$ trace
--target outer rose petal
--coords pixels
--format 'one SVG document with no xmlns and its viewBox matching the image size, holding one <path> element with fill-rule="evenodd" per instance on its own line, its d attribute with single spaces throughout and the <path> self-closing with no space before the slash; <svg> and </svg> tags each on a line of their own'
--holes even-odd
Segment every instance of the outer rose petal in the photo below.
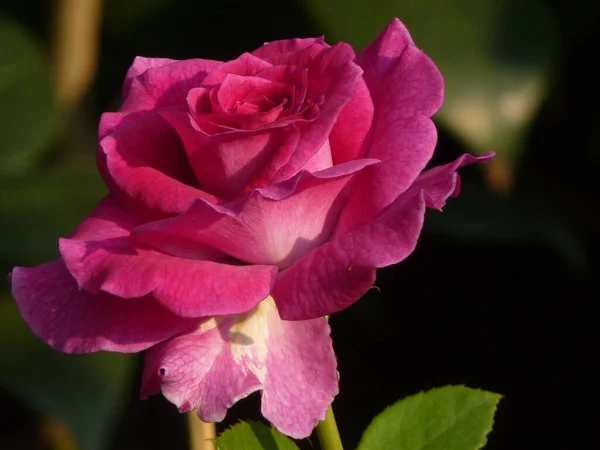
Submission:
<svg viewBox="0 0 600 450">
<path fill-rule="evenodd" d="M 448 197 L 458 193 L 459 177 L 456 171 L 459 167 L 479 161 L 485 162 L 492 158 L 492 154 L 477 158 L 465 154 L 453 163 L 431 169 L 420 176 L 411 188 L 401 195 L 376 219 L 349 232 L 342 234 L 303 257 L 292 266 L 279 274 L 273 294 L 282 318 L 286 320 L 302 320 L 326 315 L 345 309 L 361 297 L 373 283 L 375 276 L 375 269 L 400 262 L 414 250 L 422 227 L 426 207 L 441 209 Z"/>
<path fill-rule="evenodd" d="M 273 266 L 235 266 L 209 261 L 192 260 L 172 256 L 137 246 L 135 241 L 129 237 L 129 232 L 136 222 L 108 198 L 100 203 L 87 220 L 76 230 L 71 239 L 61 239 L 59 243 L 60 252 L 69 270 L 80 286 L 94 293 L 102 291 L 127 299 L 151 294 L 160 303 L 174 313 L 184 317 L 198 317 L 246 312 L 267 296 L 272 288 L 277 271 Z"/>
<path fill-rule="evenodd" d="M 375 125 L 373 140 L 378 139 L 380 152 L 369 152 L 369 154 L 380 154 L 384 168 L 374 167 L 364 173 L 358 183 L 353 195 L 338 222 L 336 234 L 342 234 L 372 220 L 393 201 L 402 192 L 406 190 L 408 181 L 413 182 L 414 178 L 423 168 L 433 153 L 437 140 L 437 131 L 433 122 L 427 117 L 420 115 L 416 115 L 406 118 L 396 118 L 388 116 L 385 124 L 379 123 Z M 379 128 L 387 125 L 390 128 Z"/>
<path fill-rule="evenodd" d="M 147 220 L 162 218 L 185 211 L 197 198 L 203 198 L 211 202 L 218 201 L 215 197 L 196 188 L 196 182 L 180 140 L 174 129 L 160 116 L 151 112 L 143 112 L 134 114 L 106 113 L 102 116 L 100 127 L 101 132 L 106 134 L 100 141 L 98 156 L 98 164 L 104 180 L 119 202 L 140 219 Z"/>
<path fill-rule="evenodd" d="M 209 320 L 201 325 L 195 332 L 179 336 L 148 350 L 143 377 L 142 398 L 160 391 L 183 412 L 196 409 L 200 418 L 208 423 L 224 420 L 227 409 L 242 398 L 262 388 L 262 414 L 280 431 L 295 438 L 308 437 L 319 420 L 323 420 L 327 409 L 338 391 L 336 361 L 331 343 L 329 326 L 324 319 L 290 322 L 281 321 L 270 296 L 248 314 Z"/>
<path fill-rule="evenodd" d="M 252 54 L 267 61 L 276 60 L 275 64 L 280 65 L 289 64 L 289 61 L 282 59 L 286 57 L 290 58 L 298 52 L 316 44 L 320 45 L 323 48 L 327 47 L 322 36 L 317 38 L 299 38 L 273 41 L 265 44 L 252 52 Z"/>
<path fill-rule="evenodd" d="M 293 65 L 305 67 L 313 60 L 324 50 L 331 47 L 331 46 L 324 42 L 323 36 L 315 39 L 301 39 L 298 41 L 306 41 L 307 45 L 302 48 L 298 48 L 294 51 L 284 53 L 276 54 L 273 47 L 281 46 L 283 51 L 290 44 L 278 44 L 278 41 L 268 44 L 258 49 L 252 54 L 266 52 L 268 56 L 261 57 L 276 66 L 279 65 Z"/>
<path fill-rule="evenodd" d="M 155 109 L 184 104 L 186 96 L 189 90 L 200 85 L 207 75 L 219 67 L 223 63 L 216 61 L 197 59 L 192 59 L 181 61 L 174 61 L 170 63 L 163 59 L 156 60 L 136 59 L 127 75 L 124 85 L 124 101 L 120 112 L 131 112 Z M 145 66 L 149 66 L 146 70 L 142 72 Z"/>
<path fill-rule="evenodd" d="M 193 328 L 198 321 L 176 316 L 159 305 L 150 297 L 131 299 L 126 301 L 105 293 L 95 295 L 83 290 L 78 289 L 76 282 L 69 273 L 62 261 L 58 260 L 33 268 L 15 267 L 11 279 L 13 295 L 22 316 L 36 335 L 56 350 L 68 353 L 85 353 L 103 350 L 125 353 L 142 351 L 164 340 Z"/>
<path fill-rule="evenodd" d="M 218 206 L 199 200 L 185 213 L 175 218 L 139 226 L 133 233 L 135 239 L 154 248 L 161 249 L 164 242 L 173 242 L 173 237 L 177 237 L 184 250 L 196 246 L 210 246 L 237 259 L 253 264 L 277 264 L 280 268 L 291 264 L 302 255 L 322 244 L 329 238 L 341 210 L 346 203 L 347 195 L 346 187 L 358 172 L 377 161 L 364 159 L 346 163 L 315 173 L 302 172 L 290 180 L 268 188 L 255 190 L 249 195 L 228 205 Z"/>
<path fill-rule="evenodd" d="M 123 98 L 127 97 L 133 80 L 138 76 L 150 69 L 165 66 L 179 61 L 167 58 L 148 58 L 140 56 L 137 56 L 128 70 L 126 74 L 123 86 Z"/>
<path fill-rule="evenodd" d="M 344 231 L 369 221 L 389 205 L 397 196 L 408 188 L 424 168 L 433 154 L 437 136 L 435 126 L 427 118 L 436 112 L 442 104 L 444 89 L 442 76 L 433 62 L 420 50 L 414 46 L 406 28 L 395 18 L 377 39 L 357 56 L 357 62 L 364 70 L 364 79 L 370 91 L 375 110 L 370 146 L 366 156 L 382 160 L 383 164 L 373 170 L 356 197 L 351 202 L 340 227 Z"/>
</svg>

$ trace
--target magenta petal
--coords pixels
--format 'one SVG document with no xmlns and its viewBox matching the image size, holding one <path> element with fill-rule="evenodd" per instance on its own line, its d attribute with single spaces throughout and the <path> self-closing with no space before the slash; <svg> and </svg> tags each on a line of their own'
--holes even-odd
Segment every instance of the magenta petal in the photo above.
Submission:
<svg viewBox="0 0 600 450">
<path fill-rule="evenodd" d="M 127 98 L 132 83 L 134 79 L 145 72 L 150 69 L 161 67 L 178 62 L 177 60 L 166 58 L 150 58 L 139 56 L 137 56 L 128 70 L 126 74 L 122 92 L 123 98 Z"/>
<path fill-rule="evenodd" d="M 262 414 L 281 432 L 298 439 L 307 437 L 319 420 L 323 420 L 327 409 L 338 391 L 336 360 L 331 343 L 329 326 L 324 319 L 292 322 L 281 321 L 272 299 L 268 298 L 248 314 L 205 321 L 195 332 L 179 336 L 148 350 L 143 377 L 142 398 L 160 391 L 183 412 L 196 409 L 200 418 L 210 423 L 223 420 L 229 407 L 252 392 L 262 389 Z"/>
<path fill-rule="evenodd" d="M 285 267 L 302 255 L 324 243 L 330 236 L 339 214 L 346 202 L 346 193 L 344 189 L 356 174 L 366 167 L 377 162 L 373 160 L 357 160 L 314 173 L 302 172 L 288 181 L 262 189 L 255 190 L 248 196 L 227 205 L 213 205 L 200 199 L 185 213 L 175 218 L 140 226 L 134 232 L 135 239 L 159 250 L 165 241 L 173 242 L 173 236 L 177 237 L 184 250 L 198 245 L 209 246 L 243 261 L 253 264 L 274 264 Z"/>
<path fill-rule="evenodd" d="M 227 75 L 231 74 L 245 76 L 253 76 L 261 71 L 273 66 L 268 62 L 263 60 L 249 53 L 245 53 L 236 59 L 222 64 L 205 78 L 202 83 L 203 87 L 212 86 L 216 86 L 221 84 L 226 80 Z"/>
<path fill-rule="evenodd" d="M 198 198 L 204 198 L 212 202 L 218 201 L 215 197 L 196 188 L 196 182 L 179 137 L 170 124 L 157 114 L 143 112 L 126 115 L 115 113 L 106 113 L 102 116 L 100 128 L 106 135 L 101 139 L 98 154 L 99 168 L 106 183 L 119 202 L 139 218 L 149 220 L 176 214 L 185 210 Z"/>
<path fill-rule="evenodd" d="M 441 74 L 430 58 L 413 44 L 412 40 L 407 30 L 399 20 L 394 19 L 386 28 L 378 38 L 358 55 L 356 61 L 364 71 L 363 77 L 372 95 L 377 115 L 384 115 L 391 111 L 396 115 L 401 114 L 408 116 L 415 114 L 431 116 L 442 106 L 444 94 L 444 82 Z"/>
<path fill-rule="evenodd" d="M 176 316 L 148 297 L 124 300 L 105 293 L 93 294 L 84 290 L 80 290 L 62 261 L 59 260 L 32 268 L 17 267 L 13 269 L 11 279 L 13 295 L 22 316 L 36 335 L 56 350 L 68 353 L 88 353 L 102 350 L 126 353 L 142 351 L 170 337 L 194 328 L 198 321 Z"/>
<path fill-rule="evenodd" d="M 275 64 L 282 65 L 289 64 L 289 61 L 282 60 L 282 58 L 288 57 L 300 51 L 310 47 L 316 44 L 325 48 L 326 44 L 325 44 L 322 36 L 318 38 L 299 38 L 273 41 L 265 44 L 252 52 L 252 54 L 267 61 L 276 60 Z"/>
<path fill-rule="evenodd" d="M 236 345 L 234 338 L 229 335 L 230 330 L 222 324 L 219 328 L 215 320 L 208 320 L 192 333 L 179 336 L 153 348 L 146 353 L 146 357 L 141 390 L 142 400 L 161 391 L 168 400 L 176 405 L 181 412 L 187 412 L 197 408 L 200 417 L 207 422 L 218 422 L 224 419 L 228 408 L 241 399 L 261 388 L 262 384 L 255 374 L 248 371 L 234 360 L 231 346 Z M 226 325 L 232 326 L 233 322 L 227 320 Z"/>
<path fill-rule="evenodd" d="M 174 61 L 170 63 L 163 59 L 151 62 L 146 59 L 140 60 L 136 59 L 124 84 L 124 101 L 121 108 L 121 112 L 131 112 L 149 110 L 183 104 L 189 90 L 200 85 L 208 74 L 223 64 L 217 61 L 198 59 L 192 59 L 181 61 Z M 143 70 L 146 66 L 150 66 Z"/>
<path fill-rule="evenodd" d="M 164 115 L 177 130 L 185 148 L 191 166 L 200 185 L 213 194 L 226 199 L 234 198 L 245 191 L 249 186 L 253 187 L 266 185 L 273 181 L 281 169 L 287 164 L 294 153 L 301 137 L 297 127 L 292 125 L 286 128 L 260 130 L 253 132 L 227 132 L 211 136 L 200 130 L 189 115 L 184 113 L 168 113 Z"/>
<path fill-rule="evenodd" d="M 105 292 L 126 299 L 151 295 L 160 303 L 176 314 L 186 317 L 197 317 L 245 312 L 269 295 L 277 272 L 277 268 L 270 266 L 234 266 L 210 261 L 194 260 L 177 257 L 140 247 L 129 236 L 129 230 L 137 223 L 109 199 L 105 199 L 78 228 L 69 239 L 60 239 L 59 244 L 60 253 L 69 270 L 80 286 L 94 293 Z"/>
<path fill-rule="evenodd" d="M 265 46 L 260 48 L 253 53 L 261 52 L 261 49 L 267 47 L 268 55 L 262 56 L 261 57 L 275 66 L 280 65 L 306 67 L 322 52 L 331 47 L 326 43 L 325 43 L 322 37 L 314 39 L 301 39 L 298 41 L 304 41 L 308 45 L 301 44 L 302 48 L 299 47 L 294 50 L 277 54 L 274 48 L 269 46 L 279 46 L 278 41 L 268 44 Z M 282 51 L 291 48 L 284 44 L 280 48 Z"/>
<path fill-rule="evenodd" d="M 411 188 L 398 197 L 385 211 L 372 221 L 345 233 L 335 236 L 333 240 L 321 246 L 301 258 L 293 265 L 279 274 L 273 294 L 282 318 L 286 320 L 301 320 L 323 316 L 346 308 L 359 299 L 371 286 L 375 276 L 375 269 L 400 262 L 414 250 L 421 230 L 426 206 L 440 210 L 448 197 L 457 193 L 459 177 L 456 171 L 459 167 L 479 161 L 488 161 L 494 154 L 477 158 L 466 154 L 451 164 L 432 169 L 422 174 Z"/>
<path fill-rule="evenodd" d="M 337 225 L 336 234 L 343 233 L 369 221 L 375 217 L 391 203 L 398 195 L 406 190 L 426 165 L 433 153 L 437 140 L 437 131 L 433 122 L 427 117 L 420 115 L 416 115 L 408 117 L 396 117 L 390 115 L 385 119 L 380 120 L 386 123 L 377 123 L 373 132 L 371 150 L 370 154 L 377 154 L 383 163 L 372 168 L 362 176 L 353 196 L 350 200 Z"/>
<path fill-rule="evenodd" d="M 366 193 L 353 199 L 340 224 L 340 231 L 349 230 L 373 218 L 410 186 L 427 164 L 433 153 L 437 138 L 436 128 L 428 118 L 439 109 L 443 101 L 444 89 L 442 76 L 433 62 L 420 50 L 414 46 L 406 28 L 395 18 L 373 43 L 357 56 L 357 62 L 364 70 L 364 78 L 371 94 L 375 110 L 367 157 L 379 159 L 384 163 L 371 171 L 360 191 Z M 331 142 L 335 158 L 335 148 Z"/>
<path fill-rule="evenodd" d="M 354 90 L 352 99 L 341 111 L 338 119 L 331 132 L 329 137 L 334 163 L 338 164 L 363 157 L 366 153 L 368 141 L 366 142 L 371 128 L 374 112 L 373 102 L 369 90 L 362 78 Z"/>
<path fill-rule="evenodd" d="M 325 49 L 314 58 L 307 66 L 308 82 L 307 99 L 319 104 L 319 114 L 316 120 L 301 127 L 302 137 L 288 164 L 282 168 L 278 175 L 277 180 L 284 180 L 297 173 L 318 150 L 322 148 L 339 116 L 342 109 L 352 98 L 355 88 L 359 82 L 362 71 L 353 61 L 355 55 L 353 49 L 348 45 L 342 43 Z"/>
</svg>

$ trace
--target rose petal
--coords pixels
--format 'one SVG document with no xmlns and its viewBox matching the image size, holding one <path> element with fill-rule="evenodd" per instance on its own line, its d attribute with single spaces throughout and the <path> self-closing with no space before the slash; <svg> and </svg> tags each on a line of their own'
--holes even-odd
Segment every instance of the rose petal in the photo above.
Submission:
<svg viewBox="0 0 600 450">
<path fill-rule="evenodd" d="M 137 56 L 128 70 L 125 77 L 122 94 L 124 99 L 128 96 L 132 81 L 138 76 L 141 75 L 149 69 L 161 67 L 178 62 L 177 60 L 166 58 L 150 58 L 139 56 Z"/>
<path fill-rule="evenodd" d="M 221 134 L 210 135 L 200 130 L 197 124 L 188 114 L 176 113 L 165 113 L 165 116 L 178 131 L 183 142 L 192 168 L 198 181 L 202 187 L 213 194 L 225 199 L 232 199 L 244 192 L 251 186 L 263 185 L 275 177 L 279 170 L 287 163 L 294 153 L 300 140 L 300 133 L 297 127 L 293 125 L 286 128 L 269 129 L 262 131 L 248 132 L 242 131 L 226 132 L 215 130 Z"/>
<path fill-rule="evenodd" d="M 300 112 L 303 108 L 307 90 L 308 78 L 307 69 L 302 67 L 290 65 L 278 65 L 262 70 L 256 74 L 256 76 L 275 82 L 284 83 L 293 87 L 294 89 L 293 97 L 288 109 L 288 114 L 295 114 Z"/>
<path fill-rule="evenodd" d="M 130 299 L 126 301 L 105 293 L 94 295 L 87 291 L 78 289 L 77 284 L 61 260 L 56 261 L 32 268 L 17 267 L 13 269 L 11 279 L 13 295 L 21 314 L 33 332 L 41 339 L 56 350 L 68 353 L 85 353 L 103 350 L 125 353 L 142 351 L 164 340 L 193 328 L 198 321 L 179 317 L 159 305 L 150 297 Z"/>
<path fill-rule="evenodd" d="M 200 418 L 207 422 L 217 422 L 223 420 L 229 407 L 252 392 L 262 389 L 262 413 L 280 432 L 299 439 L 309 436 L 318 421 L 323 420 L 327 409 L 338 392 L 336 361 L 331 343 L 329 326 L 323 318 L 308 321 L 286 322 L 280 320 L 272 299 L 268 298 L 247 315 L 207 321 L 195 332 L 176 337 L 148 351 L 143 376 L 142 398 L 160 391 L 183 412 L 196 409 Z"/>
<path fill-rule="evenodd" d="M 159 250 L 167 237 L 176 236 L 184 249 L 198 245 L 209 246 L 250 264 L 271 264 L 286 267 L 302 255 L 326 242 L 346 201 L 348 192 L 344 189 L 356 174 L 366 167 L 377 162 L 373 160 L 356 160 L 315 173 L 303 172 L 286 182 L 263 189 L 256 190 L 246 197 L 227 205 L 217 206 L 201 200 L 197 202 L 185 213 L 175 218 L 140 226 L 134 232 L 135 239 Z"/>
<path fill-rule="evenodd" d="M 211 87 L 221 85 L 229 74 L 245 76 L 253 76 L 261 71 L 273 66 L 272 64 L 257 57 L 249 53 L 245 53 L 236 59 L 222 64 L 215 70 L 214 70 L 202 81 L 202 87 Z"/>
<path fill-rule="evenodd" d="M 151 295 L 161 304 L 176 314 L 185 317 L 197 317 L 245 312 L 252 308 L 270 293 L 277 271 L 276 267 L 262 266 L 235 266 L 209 261 L 194 260 L 177 257 L 140 247 L 128 234 L 136 222 L 109 199 L 102 202 L 73 234 L 70 239 L 61 239 L 58 244 L 62 257 L 79 286 L 93 293 L 105 292 L 126 299 Z M 197 245 L 200 254 L 204 250 Z"/>
<path fill-rule="evenodd" d="M 139 218 L 147 220 L 162 218 L 179 213 L 187 209 L 196 198 L 204 198 L 212 202 L 218 201 L 215 197 L 196 188 L 197 184 L 178 136 L 174 129 L 159 115 L 148 111 L 134 114 L 106 113 L 102 116 L 100 128 L 106 134 L 99 143 L 98 162 L 102 176 L 110 190 L 120 203 Z"/>
<path fill-rule="evenodd" d="M 378 142 L 377 152 L 372 150 L 369 154 L 379 154 L 385 161 L 386 168 L 374 167 L 364 174 L 357 183 L 357 187 L 354 194 L 339 220 L 335 234 L 342 234 L 372 220 L 393 201 L 399 194 L 405 190 L 423 168 L 433 153 L 437 140 L 437 131 L 432 121 L 427 117 L 420 115 L 398 118 L 390 115 L 375 124 L 371 142 Z"/>
<path fill-rule="evenodd" d="M 333 128 L 329 137 L 334 163 L 338 164 L 363 157 L 366 153 L 369 142 L 367 141 L 373 120 L 374 110 L 373 103 L 370 92 L 362 78 L 354 90 L 352 99 L 341 111 L 338 119 Z"/>
<path fill-rule="evenodd" d="M 277 50 L 270 46 L 277 46 L 279 41 L 268 44 L 258 49 L 252 53 L 260 52 L 264 47 L 268 47 L 268 55 L 260 57 L 276 66 L 281 65 L 288 66 L 292 65 L 302 67 L 307 67 L 321 52 L 331 47 L 326 43 L 325 44 L 323 37 L 311 38 L 306 39 L 306 46 L 302 45 L 302 48 L 293 49 L 285 43 L 282 47 L 283 53 L 277 53 Z M 286 48 L 291 50 L 289 52 L 285 52 Z M 304 39 L 300 39 L 300 41 L 304 41 Z"/>
<path fill-rule="evenodd" d="M 476 158 L 466 154 L 454 162 L 423 173 L 410 189 L 401 195 L 377 218 L 349 232 L 342 234 L 299 259 L 296 263 L 279 274 L 273 294 L 282 318 L 286 320 L 301 320 L 323 316 L 345 309 L 360 298 L 373 283 L 375 275 L 375 269 L 400 262 L 414 250 L 421 230 L 426 206 L 437 209 L 441 208 L 449 196 L 456 195 L 459 177 L 455 171 L 460 167 L 478 161 L 485 162 L 494 155 Z"/>
<path fill-rule="evenodd" d="M 220 67 L 223 63 L 216 61 L 197 59 L 192 59 L 181 61 L 175 61 L 161 65 L 162 59 L 157 61 L 155 65 L 138 74 L 146 65 L 153 65 L 147 59 L 141 60 L 136 59 L 124 84 L 124 101 L 120 112 L 131 112 L 155 109 L 184 104 L 188 91 L 193 88 L 200 86 L 208 74 Z"/>
<path fill-rule="evenodd" d="M 302 170 L 307 171 L 311 173 L 327 169 L 333 166 L 332 154 L 330 145 L 328 139 L 318 152 L 310 158 L 302 168 Z"/>
<path fill-rule="evenodd" d="M 371 94 L 375 110 L 369 148 L 366 155 L 380 160 L 384 163 L 372 170 L 360 191 L 368 194 L 353 199 L 341 222 L 340 229 L 345 231 L 368 221 L 388 206 L 396 197 L 410 186 L 427 164 L 433 153 L 437 138 L 435 127 L 427 118 L 436 112 L 443 102 L 444 89 L 442 76 L 436 66 L 422 51 L 415 47 L 404 25 L 395 18 L 377 39 L 357 56 L 357 62 L 364 70 L 364 78 Z"/>
<path fill-rule="evenodd" d="M 280 40 L 267 43 L 252 52 L 252 54 L 260 58 L 271 62 L 277 65 L 285 65 L 289 64 L 289 60 L 283 60 L 282 58 L 291 56 L 301 51 L 314 46 L 317 45 L 324 49 L 326 45 L 322 36 L 317 38 L 300 38 Z"/>
<path fill-rule="evenodd" d="M 306 99 L 319 104 L 319 115 L 313 122 L 303 125 L 301 129 L 302 137 L 296 149 L 289 162 L 278 173 L 275 182 L 287 179 L 299 171 L 306 163 L 324 144 L 328 138 L 341 110 L 352 98 L 355 88 L 359 82 L 362 71 L 353 61 L 354 57 L 354 51 L 348 44 L 340 43 L 333 47 L 324 49 L 307 65 L 308 83 Z"/>
</svg>

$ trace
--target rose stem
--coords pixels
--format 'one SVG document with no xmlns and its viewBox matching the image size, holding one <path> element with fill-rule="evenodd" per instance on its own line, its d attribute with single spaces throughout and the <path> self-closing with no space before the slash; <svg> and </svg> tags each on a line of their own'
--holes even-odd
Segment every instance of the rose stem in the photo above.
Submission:
<svg viewBox="0 0 600 450">
<path fill-rule="evenodd" d="M 322 450 L 343 450 L 343 448 L 333 411 L 331 405 L 327 411 L 325 420 L 319 423 L 316 428 L 318 437 Z"/>
<path fill-rule="evenodd" d="M 203 422 L 197 415 L 195 411 L 191 411 L 187 414 L 190 444 L 190 450 L 216 450 L 212 440 L 216 437 L 216 431 L 215 424 Z"/>
</svg>

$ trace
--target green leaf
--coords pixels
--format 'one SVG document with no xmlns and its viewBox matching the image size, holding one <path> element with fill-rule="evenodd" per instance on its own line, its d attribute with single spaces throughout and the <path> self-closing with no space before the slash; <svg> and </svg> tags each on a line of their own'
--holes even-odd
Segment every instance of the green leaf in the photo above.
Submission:
<svg viewBox="0 0 600 450">
<path fill-rule="evenodd" d="M 46 147 L 55 132 L 58 123 L 59 109 L 54 97 L 49 69 L 42 50 L 26 28 L 0 15 L 0 127 L 2 138 L 2 146 L 0 146 L 0 174 L 15 173 L 22 172 L 31 167 L 36 158 Z"/>
<path fill-rule="evenodd" d="M 437 117 L 478 152 L 497 151 L 497 160 L 514 161 L 529 123 L 537 112 L 547 90 L 557 48 L 557 29 L 547 8 L 539 1 L 488 0 L 480 2 L 468 0 L 353 0 L 305 0 L 306 5 L 326 34 L 329 41 L 348 41 L 360 50 L 375 38 L 393 17 L 398 17 L 408 28 L 417 46 L 425 51 L 439 67 L 445 79 L 446 100 Z"/>
<path fill-rule="evenodd" d="M 292 440 L 274 429 L 268 427 L 261 423 L 252 421 L 250 422 L 240 422 L 224 432 L 219 436 L 215 440 L 217 450 L 298 450 L 298 448 Z"/>
<path fill-rule="evenodd" d="M 11 237 L 3 241 L 2 255 L 0 259 L 0 269 L 8 271 L 15 265 L 36 265 L 57 257 L 58 253 L 57 246 L 58 238 L 67 236 L 84 217 L 89 214 L 95 205 L 107 192 L 92 158 L 88 158 L 72 162 L 67 166 L 48 168 L 42 173 L 25 176 L 10 176 L 0 177 L 0 214 L 3 219 L 0 223 L 0 234 Z"/>
<path fill-rule="evenodd" d="M 446 386 L 417 394 L 399 401 L 385 410 L 375 418 L 362 436 L 358 450 L 383 449 L 410 450 L 478 450 L 486 444 L 486 436 L 491 430 L 495 411 L 501 395 L 459 386 Z"/>
<path fill-rule="evenodd" d="M 39 410 L 57 417 L 70 426 L 77 438 L 83 450 L 99 450 L 106 447 L 110 435 L 107 431 L 119 408 L 133 373 L 135 361 L 132 356 L 112 353 L 99 353 L 87 355 L 67 355 L 56 352 L 35 337 L 21 318 L 15 304 L 7 293 L 0 300 L 0 355 L 0 382 L 11 391 Z"/>
</svg>

